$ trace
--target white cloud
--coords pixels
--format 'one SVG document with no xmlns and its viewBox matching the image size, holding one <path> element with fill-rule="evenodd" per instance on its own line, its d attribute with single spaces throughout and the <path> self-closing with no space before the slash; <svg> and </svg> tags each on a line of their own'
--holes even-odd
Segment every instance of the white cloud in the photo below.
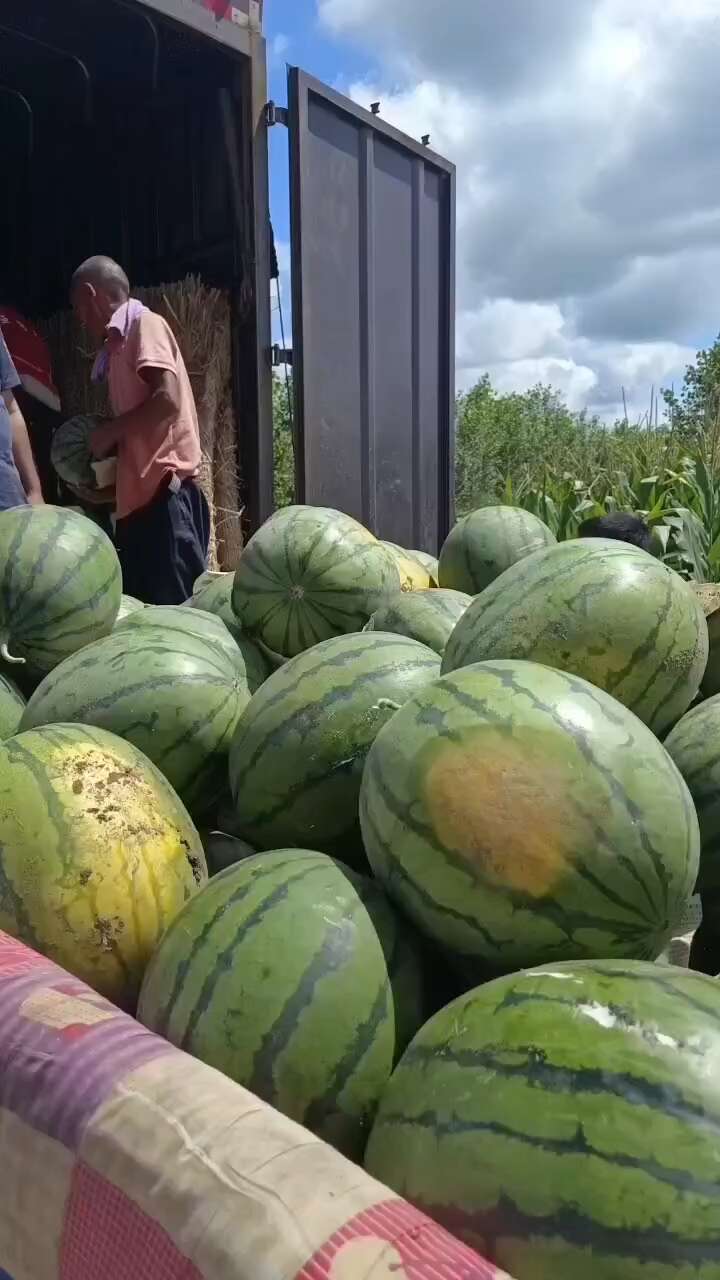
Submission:
<svg viewBox="0 0 720 1280">
<path fill-rule="evenodd" d="M 622 403 L 622 386 L 632 409 L 646 410 L 652 384 L 679 379 L 694 351 L 720 327 L 717 282 L 720 278 L 720 196 L 716 139 L 720 109 L 720 0 L 519 0 L 392 0 L 318 0 L 319 17 L 330 32 L 363 45 L 380 61 L 371 82 L 352 84 L 350 93 L 360 102 L 382 101 L 382 115 L 415 137 L 430 132 L 433 147 L 454 159 L 458 167 L 458 380 L 461 385 L 486 368 L 503 388 L 517 389 L 541 379 L 553 381 L 575 406 L 586 402 L 610 418 Z"/>
</svg>

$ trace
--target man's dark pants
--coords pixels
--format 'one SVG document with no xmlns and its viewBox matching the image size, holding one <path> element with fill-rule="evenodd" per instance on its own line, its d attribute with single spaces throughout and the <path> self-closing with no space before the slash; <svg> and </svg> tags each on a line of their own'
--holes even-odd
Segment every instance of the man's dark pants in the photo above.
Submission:
<svg viewBox="0 0 720 1280">
<path fill-rule="evenodd" d="M 123 591 L 149 604 L 181 604 L 191 596 L 194 582 L 206 570 L 210 527 L 208 503 L 195 480 L 187 480 L 180 484 L 174 481 L 162 489 L 149 505 L 116 522 L 115 541 L 123 572 Z"/>
</svg>

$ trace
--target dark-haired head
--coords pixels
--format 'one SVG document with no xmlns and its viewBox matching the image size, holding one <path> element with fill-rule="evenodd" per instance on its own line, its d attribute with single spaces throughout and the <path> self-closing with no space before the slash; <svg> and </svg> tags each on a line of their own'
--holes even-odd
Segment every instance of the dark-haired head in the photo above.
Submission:
<svg viewBox="0 0 720 1280">
<path fill-rule="evenodd" d="M 652 548 L 652 535 L 645 521 L 631 513 L 613 512 L 602 516 L 589 519 L 581 524 L 578 532 L 580 538 L 602 538 L 620 540 L 650 552 Z"/>
</svg>

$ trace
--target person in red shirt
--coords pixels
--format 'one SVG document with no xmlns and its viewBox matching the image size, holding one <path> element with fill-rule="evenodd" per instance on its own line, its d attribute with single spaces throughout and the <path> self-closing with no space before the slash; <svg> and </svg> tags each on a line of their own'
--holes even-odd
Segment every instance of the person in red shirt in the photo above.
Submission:
<svg viewBox="0 0 720 1280">
<path fill-rule="evenodd" d="M 201 452 L 197 412 L 187 370 L 174 335 L 164 319 L 130 296 L 130 286 L 124 270 L 110 258 L 96 255 L 80 265 L 72 277 L 70 297 L 75 315 L 100 346 L 93 373 L 95 380 L 107 379 L 113 418 L 95 429 L 90 444 L 97 460 L 117 454 L 114 492 L 116 511 L 115 540 L 123 572 L 124 591 L 150 604 L 180 604 L 192 594 L 193 583 L 207 566 L 209 515 L 207 503 L 197 483 Z"/>
</svg>

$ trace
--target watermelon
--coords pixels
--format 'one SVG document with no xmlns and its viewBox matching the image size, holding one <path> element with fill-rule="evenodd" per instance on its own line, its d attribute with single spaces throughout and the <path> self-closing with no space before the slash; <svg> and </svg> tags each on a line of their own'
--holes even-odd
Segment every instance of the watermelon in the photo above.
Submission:
<svg viewBox="0 0 720 1280">
<path fill-rule="evenodd" d="M 384 1093 L 366 1152 L 366 1169 L 520 1280 L 716 1280 L 720 1273 L 720 1184 L 717 1153 L 720 1124 L 717 1027 L 720 1020 L 720 987 L 712 979 L 669 966 L 602 960 L 557 964 L 500 978 L 451 1003 L 422 1029 L 407 1050 Z"/>
<path fill-rule="evenodd" d="M 510 567 L 534 552 L 557 543 L 554 534 L 539 518 L 522 509 L 505 506 L 493 506 L 474 511 L 459 521 L 451 531 L 442 549 L 439 561 L 439 586 L 477 595 Z"/>
<path fill-rule="evenodd" d="M 143 971 L 160 938 L 180 908 L 206 879 L 206 865 L 200 838 L 181 802 L 155 767 L 133 746 L 106 732 L 80 725 L 57 725 L 12 736 L 0 750 L 3 803 L 0 809 L 0 928 L 49 957 L 124 1008 L 133 1011 Z"/>
<path fill-rule="evenodd" d="M 665 740 L 665 746 L 687 783 L 697 810 L 701 836 L 700 868 L 697 887 L 702 899 L 703 921 L 693 940 L 690 960 L 691 966 L 713 974 L 720 972 L 720 852 L 720 695 L 715 695 L 691 710 L 680 720 Z"/>
<path fill-rule="evenodd" d="M 13 681 L 4 676 L 0 675 L 0 740 L 6 739 L 17 733 L 24 710 L 26 701 L 22 694 Z"/>
<path fill-rule="evenodd" d="M 221 649 L 253 693 L 263 683 L 269 673 L 270 666 L 255 644 L 241 636 L 236 641 L 220 618 L 214 614 L 196 609 L 190 610 L 181 606 L 161 605 L 145 607 L 141 612 L 133 612 L 115 627 L 115 632 L 122 631 L 134 632 L 147 627 L 159 627 L 171 631 L 180 631 L 202 637 Z"/>
<path fill-rule="evenodd" d="M 394 543 L 383 541 L 382 545 L 389 551 L 395 560 L 400 574 L 402 592 L 407 592 L 430 589 L 432 584 L 430 574 L 426 566 L 411 553 Z"/>
<path fill-rule="evenodd" d="M 702 683 L 702 694 L 708 698 L 720 693 L 720 584 L 714 583 L 701 584 L 692 582 L 691 585 L 699 600 L 707 621 L 709 640 L 709 656 Z"/>
<path fill-rule="evenodd" d="M 144 627 L 133 630 L 121 629 L 65 661 L 43 681 L 29 701 L 22 718 L 22 729 L 63 722 L 92 724 L 123 737 L 148 756 L 170 782 L 189 809 L 199 816 L 212 809 L 226 786 L 228 750 L 240 715 L 251 697 L 247 682 L 221 646 L 197 635 L 164 627 Z"/>
<path fill-rule="evenodd" d="M 51 447 L 51 462 L 58 475 L 68 485 L 94 489 L 98 487 L 95 473 L 92 466 L 93 460 L 90 444 L 90 437 L 95 427 L 103 421 L 102 417 L 97 415 L 76 415 L 59 426 L 54 432 Z"/>
<path fill-rule="evenodd" d="M 216 875 L 241 861 L 255 855 L 256 851 L 242 841 L 233 836 L 220 831 L 210 831 L 202 838 L 210 877 Z"/>
<path fill-rule="evenodd" d="M 393 555 L 355 520 L 331 509 L 292 505 L 276 512 L 249 541 L 235 574 L 232 596 L 232 606 L 245 632 L 261 640 L 270 650 L 289 658 L 323 640 L 360 629 L 383 600 L 400 589 L 400 575 Z"/>
<path fill-rule="evenodd" d="M 121 600 L 121 569 L 115 549 L 107 535 L 92 522 L 67 509 L 49 506 L 23 506 L 0 512 L 0 655 L 7 661 L 27 662 L 40 673 L 49 672 L 68 655 L 112 631 Z"/>
<path fill-rule="evenodd" d="M 358 827 L 358 797 L 365 754 L 378 731 L 404 701 L 439 675 L 439 655 L 414 641 L 385 633 L 336 637 L 293 659 L 272 675 L 252 699 L 237 728 L 230 755 L 230 781 L 240 831 L 250 844 L 262 850 L 303 843 L 351 859 L 363 856 Z"/>
<path fill-rule="evenodd" d="M 708 655 L 708 633 L 702 609 L 690 587 L 677 573 L 642 550 L 617 540 L 587 539 L 566 542 L 537 553 L 511 568 L 474 600 L 455 628 L 442 658 L 444 673 L 477 662 L 498 659 L 526 659 L 573 672 L 614 696 L 659 734 L 679 719 L 698 692 Z"/>
<path fill-rule="evenodd" d="M 412 941 L 377 887 L 317 852 L 284 849 L 246 860 L 215 878 L 180 915 L 163 940 L 146 974 L 137 1015 L 149 1028 L 234 1079 L 350 1156 L 361 1155 L 377 1102 L 397 1057 L 423 1020 L 421 966 Z"/>
<path fill-rule="evenodd" d="M 426 589 L 396 595 L 374 613 L 365 627 L 365 631 L 381 631 L 404 635 L 421 643 L 442 654 L 455 626 L 471 602 L 471 597 L 459 592 L 440 589 Z"/>
<path fill-rule="evenodd" d="M 145 608 L 145 603 L 130 595 L 124 594 L 121 597 L 121 602 L 116 621 L 116 625 L 129 615 Z"/>
<path fill-rule="evenodd" d="M 194 583 L 193 594 L 186 603 L 189 607 L 198 608 L 207 612 L 214 613 L 221 617 L 226 623 L 231 622 L 237 627 L 239 625 L 232 609 L 231 601 L 234 573 L 224 573 L 206 572 Z"/>
<path fill-rule="evenodd" d="M 379 733 L 367 756 L 360 803 L 362 834 L 371 867 L 389 893 L 423 932 L 463 959 L 463 967 L 472 979 L 550 960 L 606 956 L 647 959 L 659 956 L 692 892 L 699 862 L 699 829 L 689 791 L 664 748 L 638 719 L 607 695 L 579 678 L 526 662 L 501 661 L 476 665 L 448 675 L 416 693 Z"/>
<path fill-rule="evenodd" d="M 431 580 L 431 585 L 437 587 L 439 584 L 439 563 L 438 558 L 425 552 L 412 549 L 408 553 L 410 556 L 419 561 L 428 572 Z"/>
</svg>

